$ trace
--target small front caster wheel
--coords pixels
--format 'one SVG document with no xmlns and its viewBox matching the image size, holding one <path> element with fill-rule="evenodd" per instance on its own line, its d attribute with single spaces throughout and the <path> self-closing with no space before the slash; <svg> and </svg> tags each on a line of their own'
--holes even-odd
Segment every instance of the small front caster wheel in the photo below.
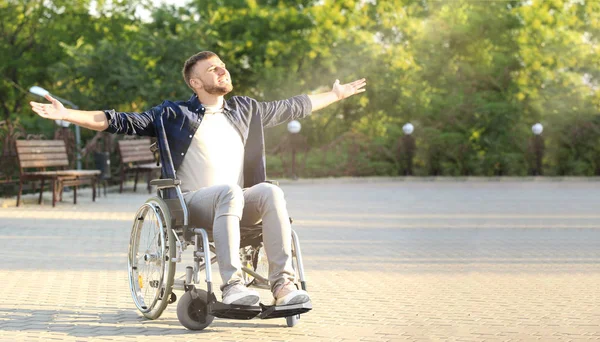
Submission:
<svg viewBox="0 0 600 342">
<path fill-rule="evenodd" d="M 300 315 L 296 315 L 292 316 L 286 317 L 287 326 L 289 327 L 293 327 L 299 323 Z"/>
<path fill-rule="evenodd" d="M 209 326 L 212 322 L 215 316 L 208 315 L 207 310 L 207 292 L 203 290 L 193 289 L 184 293 L 179 300 L 177 307 L 177 315 L 178 319 L 183 326 L 190 330 L 202 330 Z"/>
</svg>

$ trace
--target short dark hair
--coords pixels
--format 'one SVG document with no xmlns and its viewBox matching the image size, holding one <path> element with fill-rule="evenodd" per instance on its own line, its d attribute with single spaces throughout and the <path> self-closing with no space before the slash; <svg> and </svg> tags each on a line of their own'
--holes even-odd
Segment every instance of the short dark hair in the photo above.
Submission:
<svg viewBox="0 0 600 342">
<path fill-rule="evenodd" d="M 192 74 L 193 69 L 196 64 L 200 61 L 208 59 L 214 57 L 219 57 L 214 52 L 208 51 L 204 51 L 197 53 L 187 59 L 184 64 L 182 71 L 183 77 L 187 85 L 191 88 L 190 81 Z"/>
</svg>

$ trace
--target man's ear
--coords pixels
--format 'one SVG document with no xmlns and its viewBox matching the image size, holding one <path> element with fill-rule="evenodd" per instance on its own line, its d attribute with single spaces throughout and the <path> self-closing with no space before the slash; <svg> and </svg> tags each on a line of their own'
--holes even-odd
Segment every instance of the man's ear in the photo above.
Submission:
<svg viewBox="0 0 600 342">
<path fill-rule="evenodd" d="M 193 89 L 202 89 L 203 87 L 203 83 L 196 79 L 191 79 L 190 81 L 190 85 L 191 85 Z"/>
</svg>

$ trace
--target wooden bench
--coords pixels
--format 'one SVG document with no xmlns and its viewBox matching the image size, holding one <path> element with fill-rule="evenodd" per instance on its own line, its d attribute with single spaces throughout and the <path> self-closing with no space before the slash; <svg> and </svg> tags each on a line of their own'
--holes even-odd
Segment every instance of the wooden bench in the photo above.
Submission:
<svg viewBox="0 0 600 342">
<path fill-rule="evenodd" d="M 62 189 L 66 186 L 74 186 L 74 204 L 77 204 L 77 186 L 88 183 L 93 187 L 93 201 L 95 201 L 96 193 L 96 186 L 97 178 L 100 174 L 100 170 L 80 170 L 68 169 L 69 163 L 65 142 L 62 140 L 16 140 L 16 147 L 20 171 L 19 190 L 17 200 L 17 206 L 19 206 L 22 193 L 23 182 L 41 180 L 39 200 L 40 205 L 42 202 L 42 195 L 45 181 L 50 180 L 52 192 L 52 207 L 56 205 L 57 194 L 59 194 L 62 201 Z"/>
<path fill-rule="evenodd" d="M 150 149 L 151 143 L 150 139 L 144 138 L 145 139 L 123 140 L 118 141 L 118 147 L 122 165 L 121 164 L 120 183 L 120 194 L 123 190 L 123 185 L 127 173 L 135 173 L 134 190 L 136 192 L 139 173 L 147 173 L 147 187 L 149 194 L 151 191 L 150 181 L 152 176 L 152 172 L 156 170 L 160 170 L 160 166 L 157 165 L 154 155 Z"/>
</svg>

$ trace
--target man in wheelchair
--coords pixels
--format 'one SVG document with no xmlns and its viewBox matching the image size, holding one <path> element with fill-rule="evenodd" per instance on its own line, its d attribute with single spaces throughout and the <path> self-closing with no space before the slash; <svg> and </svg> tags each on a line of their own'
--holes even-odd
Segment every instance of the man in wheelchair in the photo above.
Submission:
<svg viewBox="0 0 600 342">
<path fill-rule="evenodd" d="M 333 103 L 365 90 L 365 78 L 344 85 L 336 80 L 331 91 L 312 95 L 298 95 L 282 101 L 261 102 L 248 97 L 234 96 L 225 101 L 224 96 L 233 90 L 231 78 L 226 66 L 215 53 L 204 51 L 191 56 L 185 63 L 182 72 L 185 81 L 195 94 L 187 101 L 172 102 L 167 101 L 142 113 L 105 111 L 83 111 L 67 109 L 57 100 L 47 94 L 46 98 L 51 104 L 31 102 L 32 109 L 43 118 L 64 120 L 94 130 L 120 134 L 147 136 L 157 136 L 156 118 L 161 115 L 173 165 L 163 165 L 163 176 L 169 166 L 177 172 L 189 213 L 191 225 L 212 231 L 222 283 L 223 304 L 257 305 L 260 299 L 258 293 L 244 285 L 239 255 L 240 241 L 240 226 L 251 226 L 262 222 L 263 241 L 269 264 L 269 281 L 276 305 L 301 304 L 310 300 L 306 292 L 297 288 L 294 283 L 295 272 L 292 266 L 291 241 L 291 227 L 283 193 L 279 187 L 266 183 L 263 128 L 302 118 Z"/>
</svg>

